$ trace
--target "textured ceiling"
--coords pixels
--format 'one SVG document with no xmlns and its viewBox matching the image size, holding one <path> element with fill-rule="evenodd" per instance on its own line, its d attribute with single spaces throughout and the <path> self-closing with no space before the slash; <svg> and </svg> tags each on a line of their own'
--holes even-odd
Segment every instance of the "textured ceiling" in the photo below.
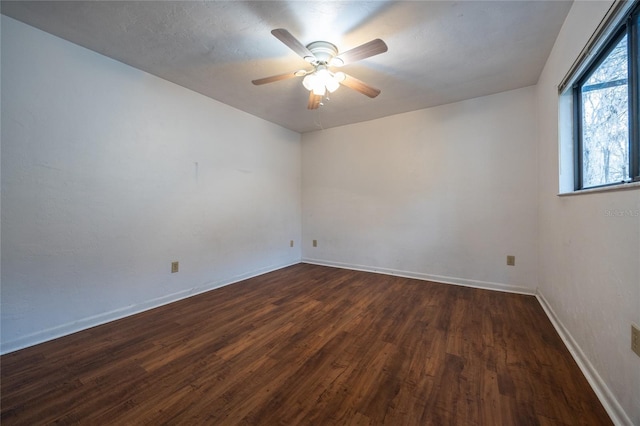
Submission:
<svg viewBox="0 0 640 426">
<path fill-rule="evenodd" d="M 117 1 L 35 1 L 1 2 L 3 14 L 267 120 L 299 132 L 317 130 L 444 104 L 535 84 L 571 5 L 570 1 L 356 1 L 336 2 L 284 1 L 278 2 L 256 1 L 141 1 L 137 2 Z M 345 66 L 341 70 L 383 91 L 377 98 L 371 99 L 346 87 L 341 87 L 317 111 L 306 110 L 308 95 L 299 77 L 255 87 L 250 80 L 310 67 L 269 32 L 276 28 L 285 28 L 304 44 L 319 40 L 331 41 L 344 51 L 376 38 L 382 38 L 388 46 L 388 52 Z"/>
</svg>

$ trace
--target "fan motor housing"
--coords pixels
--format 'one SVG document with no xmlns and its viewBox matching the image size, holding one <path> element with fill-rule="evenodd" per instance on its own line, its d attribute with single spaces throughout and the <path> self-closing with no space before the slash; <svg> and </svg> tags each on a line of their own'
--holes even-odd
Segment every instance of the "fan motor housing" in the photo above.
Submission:
<svg viewBox="0 0 640 426">
<path fill-rule="evenodd" d="M 323 63 L 328 63 L 338 54 L 338 50 L 336 46 L 330 42 L 322 41 L 316 41 L 311 43 L 306 46 L 314 55 L 318 62 Z"/>
</svg>

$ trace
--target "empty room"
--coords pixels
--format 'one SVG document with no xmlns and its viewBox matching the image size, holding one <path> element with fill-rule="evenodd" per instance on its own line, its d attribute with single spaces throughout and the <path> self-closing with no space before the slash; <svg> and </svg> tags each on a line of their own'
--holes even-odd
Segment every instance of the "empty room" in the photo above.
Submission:
<svg viewBox="0 0 640 426">
<path fill-rule="evenodd" d="M 0 404 L 1 424 L 426 425 L 640 425 L 640 6 L 638 0 L 398 1 L 1 1 L 1 135 Z"/>
</svg>

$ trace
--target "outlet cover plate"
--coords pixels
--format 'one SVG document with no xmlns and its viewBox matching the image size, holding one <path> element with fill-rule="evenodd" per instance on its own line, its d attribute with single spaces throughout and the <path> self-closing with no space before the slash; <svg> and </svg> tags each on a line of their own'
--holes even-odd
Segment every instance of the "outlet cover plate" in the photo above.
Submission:
<svg viewBox="0 0 640 426">
<path fill-rule="evenodd" d="M 175 261 L 171 263 L 171 273 L 175 273 L 179 272 L 179 262 L 177 261 Z"/>
<path fill-rule="evenodd" d="M 634 324 L 631 324 L 632 343 L 631 346 L 632 350 L 636 353 L 636 355 L 640 356 L 640 327 Z"/>
</svg>

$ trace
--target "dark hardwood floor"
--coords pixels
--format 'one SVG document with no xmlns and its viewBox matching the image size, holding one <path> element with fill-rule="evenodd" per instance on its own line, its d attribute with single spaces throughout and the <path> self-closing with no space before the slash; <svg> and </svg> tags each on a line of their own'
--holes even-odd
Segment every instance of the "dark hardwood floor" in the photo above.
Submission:
<svg viewBox="0 0 640 426">
<path fill-rule="evenodd" d="M 1 357 L 1 424 L 197 424 L 428 425 L 611 425 L 608 416 L 534 297 L 454 286 L 362 272 L 300 264 Z"/>
</svg>

